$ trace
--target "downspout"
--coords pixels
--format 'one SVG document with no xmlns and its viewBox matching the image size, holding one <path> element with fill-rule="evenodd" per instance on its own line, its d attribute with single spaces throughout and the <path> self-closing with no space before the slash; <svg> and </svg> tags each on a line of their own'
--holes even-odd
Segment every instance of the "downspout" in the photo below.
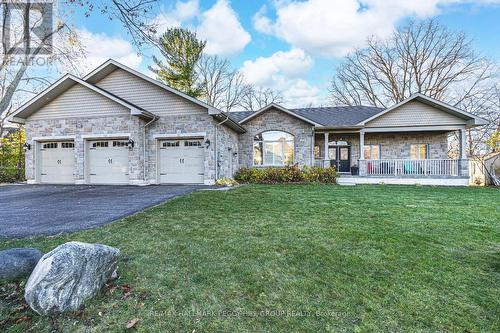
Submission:
<svg viewBox="0 0 500 333">
<path fill-rule="evenodd" d="M 217 154 L 218 146 L 218 127 L 223 124 L 228 120 L 229 120 L 229 118 L 226 114 L 226 119 L 225 119 L 219 123 L 216 124 L 215 129 L 215 145 L 214 149 L 215 153 L 215 181 L 217 181 L 218 177 L 218 168 L 219 170 L 218 161 L 218 152 Z"/>
<path fill-rule="evenodd" d="M 144 158 L 143 165 L 143 179 L 146 184 L 147 181 L 146 169 L 147 161 L 147 151 L 146 132 L 146 128 L 151 124 L 159 119 L 159 118 L 160 117 L 155 115 L 152 120 L 145 124 L 143 128 L 143 160 Z"/>
</svg>

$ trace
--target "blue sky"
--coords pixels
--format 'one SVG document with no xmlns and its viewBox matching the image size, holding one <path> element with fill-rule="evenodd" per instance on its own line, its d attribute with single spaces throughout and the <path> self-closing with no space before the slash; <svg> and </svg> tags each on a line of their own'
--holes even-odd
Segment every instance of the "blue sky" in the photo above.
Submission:
<svg viewBox="0 0 500 333">
<path fill-rule="evenodd" d="M 183 26 L 197 31 L 199 36 L 207 40 L 207 52 L 229 58 L 235 69 L 241 69 L 249 82 L 281 91 L 286 99 L 285 105 L 294 106 L 313 104 L 328 104 L 327 98 L 329 81 L 343 56 L 355 47 L 362 47 L 365 39 L 370 35 L 387 36 L 394 28 L 412 18 L 421 19 L 433 17 L 453 30 L 463 31 L 473 38 L 477 51 L 496 61 L 500 61 L 500 0 L 308 0 L 276 0 L 272 1 L 254 0 L 179 0 L 181 1 L 161 1 L 152 16 L 160 25 L 160 30 L 170 26 Z M 87 18 L 80 12 L 76 11 L 68 19 L 81 33 L 88 52 L 87 70 L 108 58 L 112 57 L 146 73 L 151 60 L 151 50 L 146 50 L 138 56 L 119 22 L 111 22 L 97 12 Z"/>
</svg>

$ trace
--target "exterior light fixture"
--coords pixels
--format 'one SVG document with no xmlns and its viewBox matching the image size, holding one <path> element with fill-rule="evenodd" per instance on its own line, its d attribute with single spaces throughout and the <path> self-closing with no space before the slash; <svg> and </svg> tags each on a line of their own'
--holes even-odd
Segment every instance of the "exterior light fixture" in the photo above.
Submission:
<svg viewBox="0 0 500 333">
<path fill-rule="evenodd" d="M 27 142 L 25 142 L 22 147 L 24 147 L 22 148 L 26 151 L 31 149 L 31 145 Z"/>
<path fill-rule="evenodd" d="M 135 143 L 133 140 L 129 139 L 127 143 L 126 144 L 129 149 L 132 149 L 134 147 Z"/>
<path fill-rule="evenodd" d="M 208 148 L 209 148 L 210 144 L 211 143 L 209 139 L 206 139 L 204 143 L 205 147 Z"/>
</svg>

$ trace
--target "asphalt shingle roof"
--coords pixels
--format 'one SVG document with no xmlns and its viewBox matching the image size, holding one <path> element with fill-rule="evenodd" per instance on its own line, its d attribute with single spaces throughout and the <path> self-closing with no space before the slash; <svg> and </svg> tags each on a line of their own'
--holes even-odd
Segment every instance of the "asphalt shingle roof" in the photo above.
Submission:
<svg viewBox="0 0 500 333">
<path fill-rule="evenodd" d="M 289 109 L 289 111 L 321 125 L 330 127 L 354 126 L 360 122 L 373 116 L 383 111 L 385 109 L 369 106 L 340 106 L 338 107 L 313 107 L 307 108 Z M 247 117 L 257 111 L 243 111 L 239 112 L 229 112 L 231 118 L 239 122 Z"/>
</svg>

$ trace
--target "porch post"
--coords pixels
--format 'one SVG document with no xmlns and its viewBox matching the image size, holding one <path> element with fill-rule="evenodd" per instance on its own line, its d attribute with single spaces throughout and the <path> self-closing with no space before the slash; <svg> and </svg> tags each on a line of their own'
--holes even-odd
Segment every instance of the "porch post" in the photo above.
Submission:
<svg viewBox="0 0 500 333">
<path fill-rule="evenodd" d="M 329 132 L 325 132 L 324 135 L 324 167 L 330 167 L 330 161 L 328 158 L 328 148 L 329 136 Z"/>
<path fill-rule="evenodd" d="M 465 128 L 461 128 L 460 130 L 459 128 L 460 148 L 460 153 L 458 169 L 459 176 L 468 177 L 469 175 L 468 165 L 467 152 L 466 147 L 467 149 L 467 143 L 466 130 Z"/>
<path fill-rule="evenodd" d="M 359 170 L 359 175 L 362 176 L 366 175 L 366 166 L 364 158 L 364 145 L 365 133 L 362 129 L 360 132 L 359 143 L 359 161 L 358 159 L 359 165 L 358 164 Z"/>
<path fill-rule="evenodd" d="M 311 165 L 312 167 L 315 166 L 315 157 L 314 153 L 315 143 L 315 132 L 313 128 L 312 132 L 311 149 Z"/>
</svg>

